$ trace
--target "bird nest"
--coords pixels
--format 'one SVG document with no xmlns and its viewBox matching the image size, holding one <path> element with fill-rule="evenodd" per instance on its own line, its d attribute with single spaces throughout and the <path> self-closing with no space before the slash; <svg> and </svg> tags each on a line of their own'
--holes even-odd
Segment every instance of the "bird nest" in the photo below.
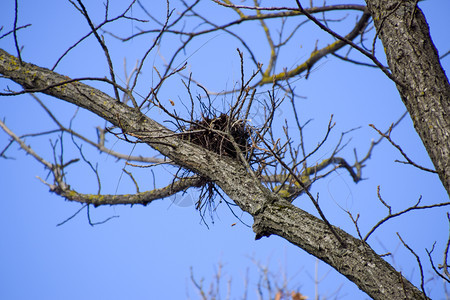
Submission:
<svg viewBox="0 0 450 300">
<path fill-rule="evenodd" d="M 250 129 L 243 120 L 230 118 L 230 116 L 226 114 L 221 114 L 217 117 L 203 117 L 200 120 L 192 121 L 190 127 L 182 133 L 183 139 L 187 139 L 191 142 L 216 153 L 234 158 L 238 158 L 238 153 L 237 148 L 246 157 L 251 146 Z"/>
</svg>

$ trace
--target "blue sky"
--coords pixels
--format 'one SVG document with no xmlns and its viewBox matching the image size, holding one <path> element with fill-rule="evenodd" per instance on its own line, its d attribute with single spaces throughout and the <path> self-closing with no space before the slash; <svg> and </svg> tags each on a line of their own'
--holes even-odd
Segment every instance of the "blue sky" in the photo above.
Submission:
<svg viewBox="0 0 450 300">
<path fill-rule="evenodd" d="M 200 298 L 189 279 L 191 266 L 197 279 L 204 278 L 207 289 L 219 265 L 223 264 L 223 296 L 228 279 L 232 279 L 232 299 L 242 296 L 247 269 L 249 273 L 248 299 L 255 299 L 258 276 L 256 262 L 267 266 L 281 283 L 285 273 L 290 286 L 313 299 L 316 259 L 276 236 L 255 241 L 252 230 L 237 220 L 225 205 L 220 205 L 214 215 L 214 224 L 208 219 L 208 229 L 193 206 L 178 206 L 170 199 L 156 201 L 148 206 L 90 208 L 90 217 L 94 223 L 112 216 L 119 216 L 102 225 L 90 227 L 85 210 L 62 226 L 55 226 L 73 215 L 80 207 L 53 194 L 36 177 L 46 178 L 48 171 L 15 145 L 6 153 L 15 159 L 0 159 L 0 189 L 0 299 L 151 299 Z M 395 87 L 381 71 L 348 64 L 329 56 L 319 64 L 309 78 L 295 81 L 296 91 L 307 98 L 298 100 L 301 121 L 312 119 L 305 132 L 308 150 L 313 149 L 322 138 L 331 114 L 336 122 L 334 133 L 315 158 L 318 162 L 333 150 L 341 132 L 361 126 L 349 135 L 353 138 L 340 155 L 353 161 L 353 148 L 363 155 L 377 134 L 368 124 L 385 131 L 405 110 Z M 357 184 L 341 169 L 314 185 L 312 193 L 319 193 L 322 206 L 332 223 L 355 235 L 354 225 L 342 208 L 360 215 L 359 228 L 365 233 L 388 212 L 377 199 L 377 185 L 381 186 L 382 196 L 396 211 L 413 205 L 422 194 L 423 205 L 448 201 L 448 197 L 438 177 L 393 161 L 403 157 L 386 140 L 377 147 L 362 174 L 368 179 Z M 19 1 L 19 25 L 31 23 L 32 27 L 19 31 L 19 43 L 24 46 L 22 59 L 50 69 L 61 54 L 88 31 L 87 23 L 67 1 Z M 424 258 L 425 276 L 428 280 L 433 275 L 424 252 L 436 242 L 435 260 L 440 263 L 448 234 L 447 207 L 423 212 L 414 212 L 391 221 L 380 227 L 368 241 L 378 253 L 393 252 L 393 258 L 386 259 L 417 285 L 420 279 L 415 259 L 400 243 L 395 233 L 399 232 L 404 240 Z M 178 63 L 186 62 L 194 77 L 212 91 L 222 91 L 233 86 L 239 80 L 240 66 L 236 48 L 241 46 L 223 33 L 202 37 L 189 47 Z M 0 118 L 18 135 L 54 129 L 54 125 L 36 101 L 25 96 L 0 98 Z M 76 48 L 59 64 L 56 71 L 71 77 L 107 77 L 107 64 L 98 44 L 92 37 Z M 87 157 L 99 164 L 103 193 L 134 193 L 134 185 L 121 171 L 125 164 L 86 146 L 84 150 Z M 432 38 L 441 54 L 450 49 L 448 37 L 450 2 L 426 0 L 420 3 L 430 25 Z M 364 299 L 369 298 L 351 283 L 321 262 L 318 268 L 319 292 L 322 297 L 344 299 Z M 126 57 L 129 71 L 152 41 L 149 35 L 124 44 L 105 35 L 119 80 L 124 80 L 123 59 Z M 327 37 L 308 24 L 282 56 L 279 68 L 289 67 L 308 56 L 317 38 L 325 46 Z M 407 117 L 392 133 L 392 137 L 416 163 L 429 167 L 433 165 Z M 86 193 L 97 193 L 96 178 L 87 166 L 80 163 L 69 170 L 68 179 L 73 188 Z M 260 60 L 267 64 L 267 46 L 260 28 L 256 25 L 237 27 L 253 46 Z M 159 98 L 174 100 L 176 109 L 182 111 L 187 94 L 177 76 L 165 82 Z M 95 127 L 106 124 L 86 111 L 79 111 L 72 126 L 92 139 L 96 138 Z M 67 127 L 76 110 L 72 105 L 43 95 L 38 95 Z M 165 36 L 158 52 L 152 53 L 149 62 L 159 68 L 178 42 L 178 37 Z M 12 29 L 14 18 L 14 1 L 3 1 L 0 5 L 1 34 Z M 126 36 L 153 25 L 123 21 L 107 29 Z M 151 156 L 155 154 L 146 146 L 137 147 L 113 141 L 108 146 L 127 154 Z M 34 150 L 48 160 L 53 159 L 48 137 L 26 139 Z M 150 64 L 144 71 L 137 91 L 145 95 L 157 77 Z M 219 23 L 236 16 L 209 3 L 201 8 L 202 13 L 215 13 L 214 20 Z M 153 177 L 148 169 L 136 170 L 126 167 L 139 177 L 142 190 L 152 188 Z M 433 299 L 443 299 L 444 284 L 435 278 L 426 285 Z M 155 182 L 160 185 L 171 181 L 172 168 L 155 169 Z M 104 16 L 103 3 L 86 5 L 97 25 Z M 292 119 L 290 105 L 281 106 L 275 124 L 280 128 L 285 118 Z M 64 154 L 69 160 L 79 154 L 66 134 Z M 152 5 L 152 14 L 161 20 L 165 12 L 164 1 L 156 1 Z M 15 55 L 12 37 L 0 40 L 0 47 Z M 306 199 L 300 198 L 294 204 L 314 214 L 314 209 Z M 125 4 L 111 0 L 111 16 L 123 9 Z M 0 79 L 0 88 L 20 89 L 9 80 Z M 218 96 L 215 101 L 218 109 L 234 98 Z M 162 122 L 164 116 L 155 109 L 148 115 Z M 0 148 L 9 142 L 6 134 L 0 131 Z M 245 54 L 247 75 L 254 71 Z M 448 73 L 450 60 L 448 56 L 441 63 Z M 235 211 L 248 224 L 252 224 L 249 216 Z M 132 12 L 134 17 L 143 17 L 138 6 Z M 111 94 L 111 89 L 101 84 L 92 84 Z M 196 200 L 198 192 L 190 191 L 186 196 Z M 377 53 L 383 55 L 379 40 Z M 267 87 L 261 87 L 262 98 Z"/>
</svg>

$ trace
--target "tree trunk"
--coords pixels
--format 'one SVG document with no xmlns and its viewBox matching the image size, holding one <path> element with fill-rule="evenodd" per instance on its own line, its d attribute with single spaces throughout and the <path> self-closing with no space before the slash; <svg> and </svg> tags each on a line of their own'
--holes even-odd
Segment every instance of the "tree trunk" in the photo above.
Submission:
<svg viewBox="0 0 450 300">
<path fill-rule="evenodd" d="M 338 228 L 333 227 L 342 241 L 342 245 L 324 222 L 277 196 L 267 189 L 249 173 L 240 161 L 222 156 L 180 139 L 165 127 L 144 115 L 139 111 L 115 100 L 99 90 L 46 69 L 25 62 L 22 66 L 17 58 L 0 49 L 0 73 L 21 85 L 30 92 L 39 91 L 74 104 L 92 112 L 122 129 L 126 133 L 138 138 L 172 160 L 179 165 L 206 177 L 220 187 L 240 208 L 253 216 L 255 221 L 253 228 L 258 238 L 275 234 L 287 240 L 327 263 L 356 284 L 362 290 L 375 299 L 426 299 L 425 295 L 378 255 L 365 243 Z"/>
<path fill-rule="evenodd" d="M 437 51 L 430 37 L 428 25 L 422 12 L 416 5 L 416 0 L 366 0 L 370 12 L 374 21 L 378 35 L 384 46 L 388 64 L 393 75 L 396 79 L 401 98 L 413 120 L 414 126 L 420 137 L 434 165 L 445 188 L 450 196 L 450 85 L 441 65 Z"/>
</svg>

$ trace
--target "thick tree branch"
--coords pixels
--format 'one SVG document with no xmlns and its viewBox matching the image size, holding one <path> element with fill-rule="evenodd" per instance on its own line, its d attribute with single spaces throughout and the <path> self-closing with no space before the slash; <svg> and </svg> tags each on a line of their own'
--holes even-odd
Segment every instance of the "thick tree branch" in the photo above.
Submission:
<svg viewBox="0 0 450 300">
<path fill-rule="evenodd" d="M 391 266 L 377 254 L 365 243 L 358 239 L 348 237 L 347 233 L 336 227 L 333 228 L 340 236 L 344 237 L 345 247 L 341 247 L 338 241 L 332 237 L 331 232 L 324 222 L 318 223 L 316 218 L 287 202 L 277 202 L 255 217 L 253 228 L 258 237 L 274 234 L 282 237 L 335 268 L 339 272 L 358 285 L 358 287 L 374 299 L 427 299 L 424 295 Z M 316 237 L 319 232 L 321 237 Z"/>
<path fill-rule="evenodd" d="M 98 90 L 79 82 L 73 82 L 45 89 L 44 93 L 66 101 L 88 110 L 122 129 L 124 133 L 138 138 L 169 158 L 175 163 L 213 181 L 243 210 L 251 214 L 255 220 L 254 229 L 258 238 L 274 234 L 279 235 L 327 263 L 347 277 L 374 299 L 425 299 L 424 295 L 398 272 L 371 249 L 368 245 L 336 227 L 333 227 L 342 240 L 341 244 L 327 225 L 321 220 L 294 206 L 271 192 L 252 177 L 244 165 L 238 160 L 216 154 L 183 140 L 165 127 L 142 114 L 139 110 L 129 107 Z M 46 69 L 27 63 L 20 65 L 19 59 L 0 49 L 0 73 L 27 89 L 41 89 L 53 84 L 67 81 L 66 77 Z"/>
<path fill-rule="evenodd" d="M 21 67 L 17 58 L 0 49 L 0 73 L 21 85 L 26 89 L 42 89 L 44 93 L 66 101 L 88 110 L 122 129 L 124 133 L 138 138 L 169 158 L 175 163 L 211 180 L 219 185 L 233 200 L 238 199 L 237 203 L 243 210 L 252 214 L 260 210 L 263 205 L 263 198 L 255 201 L 249 201 L 249 195 L 246 191 L 253 191 L 258 193 L 270 194 L 263 186 L 248 175 L 246 169 L 239 163 L 225 156 L 218 160 L 215 154 L 179 138 L 176 134 L 160 124 L 144 115 L 138 110 L 115 100 L 106 94 L 85 84 L 76 81 L 61 85 L 57 83 L 67 82 L 68 77 L 34 65 L 25 63 Z M 247 189 L 243 196 L 244 191 L 234 188 L 240 186 Z M 54 86 L 47 90 L 46 86 Z"/>
<path fill-rule="evenodd" d="M 415 128 L 423 142 L 444 187 L 450 196 L 450 84 L 440 63 L 439 56 L 430 36 L 428 25 L 422 12 L 416 5 L 418 1 L 412 0 L 399 1 L 389 0 L 366 0 L 375 25 L 377 29 L 377 33 L 383 44 L 389 66 L 393 76 L 402 84 L 397 86 L 402 100 L 411 116 Z"/>
</svg>

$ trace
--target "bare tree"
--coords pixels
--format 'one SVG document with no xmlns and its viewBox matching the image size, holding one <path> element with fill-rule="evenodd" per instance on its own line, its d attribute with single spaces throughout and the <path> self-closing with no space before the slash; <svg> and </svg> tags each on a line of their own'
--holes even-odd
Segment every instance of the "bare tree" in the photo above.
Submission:
<svg viewBox="0 0 450 300">
<path fill-rule="evenodd" d="M 450 196 L 450 86 L 430 37 L 427 23 L 416 1 L 366 0 L 367 5 L 343 4 L 316 6 L 297 1 L 276 7 L 264 6 L 258 2 L 239 4 L 227 0 L 208 3 L 219 13 L 233 13 L 233 18 L 225 22 L 215 22 L 213 15 L 203 13 L 199 1 L 181 2 L 179 8 L 173 9 L 168 2 L 164 19 L 155 15 L 139 1 L 133 1 L 118 15 L 111 17 L 107 1 L 103 21 L 95 21 L 82 1 L 69 1 L 89 25 L 90 30 L 62 54 L 50 70 L 27 62 L 21 49 L 20 32 L 28 29 L 17 22 L 20 11 L 16 3 L 16 18 L 11 30 L 2 35 L 3 40 L 11 37 L 15 55 L 0 49 L 0 74 L 22 86 L 22 90 L 6 87 L 1 96 L 29 94 L 36 99 L 56 125 L 56 130 L 38 132 L 38 136 L 59 135 L 59 140 L 52 145 L 54 154 L 52 159 L 43 157 L 24 141 L 27 136 L 19 136 L 1 120 L 0 126 L 12 138 L 0 155 L 6 157 L 10 145 L 15 142 L 49 170 L 51 179 L 40 179 L 55 193 L 66 199 L 88 205 L 146 204 L 196 187 L 202 192 L 195 205 L 203 218 L 215 209 L 217 198 L 253 216 L 256 239 L 278 235 L 333 267 L 374 299 L 427 299 L 422 276 L 421 289 L 416 287 L 371 248 L 367 240 L 382 224 L 400 215 L 417 210 L 425 211 L 434 207 L 448 206 L 450 202 L 441 202 L 423 205 L 419 202 L 396 213 L 378 192 L 378 199 L 388 210 L 388 214 L 364 235 L 358 227 L 358 217 L 347 211 L 358 233 L 355 237 L 334 225 L 320 205 L 319 196 L 311 193 L 311 186 L 337 169 L 345 170 L 356 184 L 362 179 L 362 171 L 380 140 L 385 138 L 401 151 L 407 163 L 437 175 Z M 327 55 L 354 63 L 378 68 L 395 84 L 434 165 L 435 170 L 424 168 L 413 162 L 390 137 L 396 122 L 386 131 L 377 130 L 381 139 L 372 142 L 362 157 L 349 158 L 340 156 L 349 132 L 343 133 L 330 154 L 319 162 L 315 155 L 327 140 L 335 125 L 332 116 L 317 146 L 308 151 L 303 136 L 305 125 L 299 121 L 296 85 L 298 78 L 311 76 L 317 63 Z M 187 48 L 205 36 L 212 38 L 218 32 L 239 41 L 241 45 L 235 55 L 240 59 L 240 81 L 218 92 L 212 91 L 190 72 L 183 56 Z M 125 171 L 135 184 L 137 193 L 131 195 L 102 194 L 100 177 L 95 164 L 84 157 L 83 145 L 89 145 L 118 159 L 125 159 L 130 167 L 144 162 L 155 170 L 171 170 L 174 178 L 167 184 L 144 192 L 131 172 Z M 72 79 L 54 70 L 86 39 L 94 39 L 102 50 L 108 70 L 104 77 L 82 77 Z M 35 93 L 46 94 L 91 112 L 108 123 L 97 128 L 98 140 L 93 140 L 58 119 Z M 289 68 L 282 67 L 283 51 L 292 42 L 305 24 L 312 24 L 326 33 L 332 42 L 321 48 L 317 42 L 309 57 Z M 151 37 L 151 42 L 132 71 L 120 81 L 108 41 L 131 41 L 142 36 Z M 72 188 L 66 177 L 70 168 L 82 161 L 86 162 L 98 178 L 97 194 L 86 194 Z M 249 37 L 238 26 L 247 25 L 262 28 L 270 50 L 267 62 L 263 64 Z M 137 145 L 145 144 L 154 149 L 155 156 L 145 157 L 120 153 L 109 147 L 107 141 L 112 138 Z M 161 96 L 163 89 L 175 79 L 183 84 L 186 96 L 175 109 L 174 100 Z M 281 136 L 273 119 L 283 103 L 289 105 L 294 116 L 284 124 Z M 107 26 L 117 22 L 130 22 L 137 27 L 131 36 L 121 37 Z M 69 159 L 64 156 L 63 134 L 68 134 L 79 153 L 79 158 Z M 301 196 L 310 200 L 319 218 L 297 207 L 292 201 Z M 444 251 L 444 262 L 435 272 L 449 282 L 447 261 L 448 245 Z M 387 67 L 375 52 L 378 37 L 386 50 Z M 330 23 L 346 21 L 349 25 L 347 32 L 339 33 L 331 29 Z M 149 53 L 159 52 L 163 66 L 150 66 Z M 178 48 L 165 49 L 164 44 L 167 38 L 180 40 Z M 217 94 L 230 95 L 232 100 L 217 106 Z M 355 22 L 334 16 L 342 11 L 357 17 Z M 143 79 L 143 72 L 154 72 L 155 79 L 151 84 Z M 133 6 L 142 9 L 139 19 L 131 14 Z M 414 250 L 399 236 L 406 248 L 421 262 Z M 275 34 L 271 21 L 278 21 L 281 29 Z M 109 85 L 110 94 L 93 86 Z M 249 119 L 261 115 L 261 121 L 257 125 Z M 160 121 L 153 115 L 156 110 L 164 116 Z M 287 23 L 292 19 L 296 20 L 294 25 Z M 146 86 L 146 94 L 139 93 Z"/>
<path fill-rule="evenodd" d="M 285 271 L 277 273 L 272 272 L 268 266 L 257 261 L 253 261 L 257 269 L 256 287 L 253 289 L 249 288 L 249 272 L 247 270 L 244 280 L 244 287 L 240 295 L 243 300 L 255 298 L 259 299 L 290 300 L 305 300 L 310 298 L 297 291 L 300 289 L 292 283 L 293 279 L 288 277 Z M 224 274 L 224 267 L 222 263 L 218 263 L 214 276 L 209 280 L 205 281 L 204 278 L 199 279 L 194 275 L 194 271 L 191 267 L 191 280 L 194 291 L 204 300 L 213 299 L 232 299 L 233 282 L 237 279 Z M 317 292 L 319 282 L 316 268 L 316 282 L 315 287 Z M 318 292 L 314 299 L 319 299 Z M 325 300 L 326 297 L 319 297 Z M 333 294 L 338 294 L 338 290 Z"/>
</svg>

